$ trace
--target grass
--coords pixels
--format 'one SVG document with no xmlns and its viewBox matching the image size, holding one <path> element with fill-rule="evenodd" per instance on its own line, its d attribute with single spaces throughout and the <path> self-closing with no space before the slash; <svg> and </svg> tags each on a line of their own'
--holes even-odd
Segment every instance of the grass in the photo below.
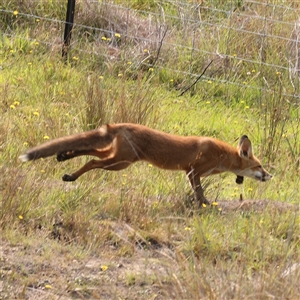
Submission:
<svg viewBox="0 0 300 300">
<path fill-rule="evenodd" d="M 290 41 L 266 37 L 253 39 L 254 34 L 263 28 L 271 35 L 289 37 L 294 33 L 292 26 L 274 21 L 272 28 L 268 23 L 271 15 L 276 20 L 292 20 L 296 11 L 289 2 L 283 16 L 279 5 L 272 11 L 256 4 L 251 6 L 242 0 L 230 3 L 239 10 L 230 17 L 223 13 L 207 9 L 197 10 L 189 4 L 180 9 L 173 1 L 163 6 L 168 30 L 160 51 L 157 31 L 144 14 L 134 10 L 129 14 L 125 28 L 123 9 L 102 4 L 96 9 L 91 4 L 83 8 L 79 2 L 76 18 L 78 24 L 89 25 L 90 19 L 101 28 L 100 32 L 78 26 L 74 29 L 72 50 L 67 63 L 61 62 L 61 48 L 52 42 L 61 32 L 61 26 L 42 18 L 37 22 L 23 15 L 27 13 L 61 19 L 64 15 L 63 8 L 54 6 L 52 1 L 44 1 L 43 5 L 35 6 L 29 1 L 22 5 L 17 1 L 1 1 L 0 9 L 18 11 L 18 15 L 1 13 L 1 30 L 8 35 L 0 36 L 0 164 L 1 168 L 0 221 L 0 298 L 28 298 L 51 299 L 63 298 L 150 299 L 295 299 L 299 297 L 300 260 L 299 177 L 299 99 L 291 95 L 299 94 L 297 75 L 286 69 L 276 67 L 294 63 Z M 255 153 L 274 177 L 269 183 L 259 183 L 247 178 L 242 186 L 236 186 L 233 174 L 224 174 L 204 179 L 208 199 L 219 204 L 213 208 L 193 209 L 187 203 L 190 188 L 184 173 L 160 170 L 142 162 L 120 172 L 91 171 L 72 184 L 61 182 L 61 176 L 86 162 L 88 158 L 79 158 L 59 164 L 54 157 L 23 165 L 17 157 L 28 148 L 56 137 L 91 129 L 108 122 L 135 122 L 180 135 L 205 135 L 217 137 L 234 145 L 242 134 L 248 134 L 253 143 Z M 211 58 L 214 62 L 196 86 L 180 97 L 181 92 L 195 81 L 193 74 L 200 74 Z M 112 22 L 117 20 L 119 34 L 111 44 L 108 40 L 110 29 L 103 12 Z M 132 6 L 137 9 L 156 11 L 158 2 L 133 1 Z M 193 31 L 199 20 L 199 13 L 208 24 Z M 249 32 L 243 34 L 237 30 L 241 21 Z M 253 20 L 256 15 L 265 16 L 265 23 Z M 129 36 L 145 38 L 147 42 L 137 42 Z M 209 8 L 214 8 L 215 2 L 210 0 Z M 238 202 L 241 193 L 246 201 Z M 255 13 L 250 19 L 250 7 Z M 88 52 L 97 48 L 98 54 Z"/>
</svg>

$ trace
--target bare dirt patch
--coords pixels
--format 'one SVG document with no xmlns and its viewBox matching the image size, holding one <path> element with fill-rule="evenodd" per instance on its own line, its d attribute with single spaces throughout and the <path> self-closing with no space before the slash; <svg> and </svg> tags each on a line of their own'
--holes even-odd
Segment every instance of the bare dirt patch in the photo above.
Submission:
<svg viewBox="0 0 300 300">
<path fill-rule="evenodd" d="M 186 258 L 181 256 L 178 260 L 178 254 L 176 248 L 177 238 L 172 236 L 170 244 L 155 240 L 145 240 L 128 225 L 118 221 L 111 222 L 111 230 L 125 246 L 131 250 L 127 253 L 121 251 L 119 246 L 111 242 L 104 242 L 96 252 L 77 245 L 70 240 L 54 238 L 50 231 L 35 229 L 34 233 L 20 233 L 12 238 L 2 238 L 0 246 L 0 299 L 116 299 L 176 299 L 185 292 L 178 279 L 184 269 L 181 264 Z M 299 206 L 276 201 L 258 200 L 236 201 L 224 201 L 218 201 L 218 208 L 222 208 L 221 214 L 234 214 L 242 212 L 261 212 L 267 210 L 278 212 L 293 211 L 299 211 Z M 291 264 L 290 268 L 283 267 L 283 274 L 287 277 L 299 271 L 299 265 Z M 238 250 L 234 250 L 235 255 L 240 255 Z M 211 269 L 216 262 L 212 262 Z M 207 295 L 205 290 L 202 294 Z"/>
<path fill-rule="evenodd" d="M 0 294 L 2 299 L 9 299 L 13 298 L 22 299 L 57 299 L 57 295 L 64 299 L 76 298 L 83 299 L 110 299 L 118 296 L 129 297 L 132 299 L 148 299 L 154 296 L 156 287 L 152 286 L 151 275 L 156 276 L 155 273 L 160 267 L 156 267 L 157 263 L 149 258 L 140 257 L 133 266 L 129 261 L 123 258 L 118 259 L 105 256 L 100 258 L 94 257 L 81 261 L 74 259 L 66 261 L 65 256 L 61 257 L 57 256 L 55 260 L 44 262 L 40 261 L 40 257 L 37 253 L 39 249 L 35 247 L 30 247 L 30 251 L 25 251 L 24 247 L 20 245 L 13 247 L 8 244 L 1 245 L 1 275 L 2 279 L 0 287 Z M 109 265 L 108 269 L 104 271 L 104 266 Z"/>
<path fill-rule="evenodd" d="M 98 256 L 84 250 L 55 241 L 45 237 L 35 241 L 31 240 L 26 246 L 22 243 L 13 244 L 3 239 L 1 240 L 0 253 L 0 299 L 59 299 L 96 299 L 163 299 L 160 289 L 161 285 L 169 285 L 171 273 L 177 271 L 173 259 L 173 255 L 167 246 L 146 246 L 133 245 L 135 254 L 128 256 L 120 256 L 112 246 L 103 246 L 102 255 Z"/>
</svg>

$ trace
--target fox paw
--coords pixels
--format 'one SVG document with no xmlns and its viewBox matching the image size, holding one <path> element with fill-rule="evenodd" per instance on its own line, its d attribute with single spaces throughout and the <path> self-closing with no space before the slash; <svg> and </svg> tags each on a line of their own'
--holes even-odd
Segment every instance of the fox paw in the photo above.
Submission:
<svg viewBox="0 0 300 300">
<path fill-rule="evenodd" d="M 244 177 L 242 176 L 237 175 L 236 182 L 238 184 L 242 184 L 244 179 Z"/>
<path fill-rule="evenodd" d="M 57 154 L 56 157 L 57 161 L 63 161 L 68 159 L 67 152 L 61 152 Z"/>
<path fill-rule="evenodd" d="M 200 201 L 200 205 L 203 206 L 203 204 L 206 205 L 208 205 L 209 207 L 210 203 L 206 198 L 202 198 Z"/>
<path fill-rule="evenodd" d="M 72 151 L 67 151 L 69 152 L 62 152 L 58 153 L 56 158 L 58 159 L 56 160 L 60 162 L 63 161 L 67 160 L 72 157 L 69 156 L 72 154 Z"/>
<path fill-rule="evenodd" d="M 68 182 L 74 181 L 77 179 L 75 178 L 71 175 L 67 174 L 65 174 L 64 176 L 63 174 L 62 180 Z"/>
</svg>

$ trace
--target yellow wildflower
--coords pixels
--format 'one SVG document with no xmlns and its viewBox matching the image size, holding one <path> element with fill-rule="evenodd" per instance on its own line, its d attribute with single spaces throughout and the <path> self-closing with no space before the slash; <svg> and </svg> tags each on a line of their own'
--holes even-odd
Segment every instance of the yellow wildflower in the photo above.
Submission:
<svg viewBox="0 0 300 300">
<path fill-rule="evenodd" d="M 108 266 L 104 265 L 102 265 L 101 268 L 102 271 L 106 271 L 108 268 Z"/>
</svg>

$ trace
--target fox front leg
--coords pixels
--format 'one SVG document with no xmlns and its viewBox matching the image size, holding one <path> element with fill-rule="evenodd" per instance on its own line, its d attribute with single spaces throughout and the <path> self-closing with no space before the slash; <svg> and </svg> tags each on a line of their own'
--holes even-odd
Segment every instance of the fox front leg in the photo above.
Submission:
<svg viewBox="0 0 300 300">
<path fill-rule="evenodd" d="M 187 172 L 188 177 L 190 181 L 192 187 L 194 191 L 195 200 L 198 202 L 200 208 L 203 204 L 207 205 L 210 205 L 209 201 L 208 201 L 204 195 L 204 191 L 201 185 L 200 178 L 201 177 L 197 174 L 195 175 L 193 171 L 194 170 Z"/>
</svg>

